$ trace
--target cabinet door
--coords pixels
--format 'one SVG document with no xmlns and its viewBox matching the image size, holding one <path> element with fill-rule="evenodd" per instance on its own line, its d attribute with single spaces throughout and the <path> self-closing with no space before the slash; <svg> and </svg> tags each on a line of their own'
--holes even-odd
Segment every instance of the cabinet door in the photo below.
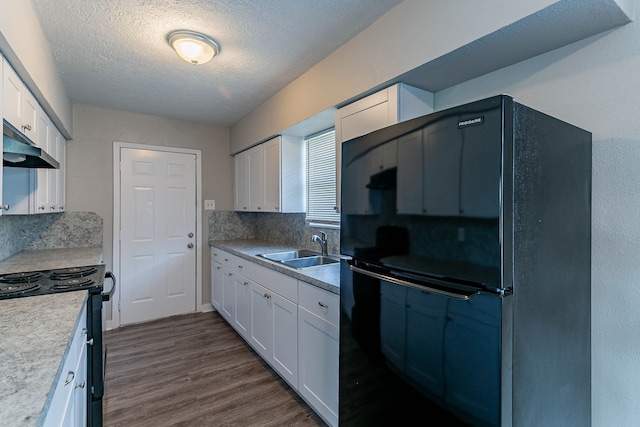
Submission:
<svg viewBox="0 0 640 427">
<path fill-rule="evenodd" d="M 57 159 L 60 164 L 60 169 L 58 170 L 57 189 L 57 195 L 58 211 L 65 211 L 66 195 L 66 141 L 60 132 L 56 128 L 57 147 L 58 145 L 57 155 Z"/>
<path fill-rule="evenodd" d="M 24 87 L 22 82 L 17 74 L 5 59 L 3 61 L 3 91 L 2 95 L 3 101 L 3 110 L 4 118 L 17 129 L 21 130 L 22 99 L 24 95 Z"/>
<path fill-rule="evenodd" d="M 276 212 L 280 212 L 281 188 L 281 174 L 280 176 L 281 166 L 280 162 L 281 156 L 281 144 L 280 137 L 276 137 L 263 144 L 264 176 L 264 183 L 263 192 L 264 196 L 263 211 Z"/>
<path fill-rule="evenodd" d="M 38 143 L 37 138 L 38 130 L 37 132 L 38 120 L 38 111 L 40 107 L 35 98 L 27 88 L 23 84 L 23 95 L 21 107 L 21 125 L 20 130 L 30 139 L 37 144 Z"/>
<path fill-rule="evenodd" d="M 271 363 L 275 370 L 290 384 L 297 389 L 298 387 L 298 305 L 286 299 L 275 293 L 272 293 L 271 300 L 271 319 L 273 326 L 273 342 L 271 356 Z"/>
<path fill-rule="evenodd" d="M 3 173 L 0 173 L 0 216 L 2 215 L 4 210 L 5 210 L 6 204 L 3 193 Z M 4 83 L 4 69 L 3 71 L 5 61 L 1 54 L 0 57 L 0 88 Z M 4 117 L 4 101 L 0 99 L 0 117 Z M 0 141 L 0 148 L 3 148 L 3 152 L 4 150 L 3 143 L 4 142 Z M 0 96 L 2 96 L 1 93 L 1 88 L 0 91 Z"/>
<path fill-rule="evenodd" d="M 249 150 L 248 155 L 248 176 L 249 186 L 248 197 L 249 211 L 262 211 L 264 202 L 263 182 L 264 176 L 264 171 L 263 150 L 261 144 Z"/>
<path fill-rule="evenodd" d="M 58 197 L 59 175 L 60 169 L 45 169 L 47 172 L 48 186 L 48 195 L 47 199 L 48 203 L 47 208 L 48 212 L 58 212 Z M 58 149 L 59 140 L 57 134 L 59 133 L 53 124 L 47 117 L 47 130 L 48 135 L 47 152 L 59 162 Z"/>
<path fill-rule="evenodd" d="M 222 292 L 224 277 L 224 271 L 222 265 L 212 260 L 211 267 L 211 301 L 212 305 L 217 311 L 222 312 Z"/>
<path fill-rule="evenodd" d="M 32 178 L 35 189 L 35 209 L 30 213 L 49 213 L 49 198 L 51 194 L 50 187 L 50 169 L 34 169 L 32 172 Z M 38 110 L 38 120 L 37 145 L 47 153 L 51 154 L 49 146 L 50 136 L 50 130 L 49 119 L 40 107 Z"/>
<path fill-rule="evenodd" d="M 86 405 L 87 392 L 86 384 L 86 306 L 80 311 L 79 321 L 71 336 L 71 340 L 65 357 L 62 362 L 62 366 L 59 370 L 60 376 L 53 388 L 53 394 L 50 400 L 50 405 L 44 419 L 43 427 L 56 426 L 81 426 L 85 423 L 76 423 L 79 411 L 84 411 L 83 405 Z"/>
<path fill-rule="evenodd" d="M 222 300 L 221 313 L 226 319 L 230 324 L 233 324 L 235 301 L 235 275 L 232 271 L 225 267 L 223 267 L 223 271 L 222 292 Z"/>
<path fill-rule="evenodd" d="M 299 386 L 298 391 L 322 418 L 331 426 L 338 426 L 338 401 L 339 331 L 338 327 L 316 316 L 303 308 L 299 308 L 298 313 L 299 324 L 298 331 Z"/>
<path fill-rule="evenodd" d="M 245 151 L 234 156 L 235 170 L 235 211 L 247 211 L 249 208 L 249 162 L 248 152 Z"/>
<path fill-rule="evenodd" d="M 256 283 L 250 281 L 250 298 L 251 310 L 250 339 L 249 343 L 261 356 L 265 361 L 269 362 L 273 344 L 273 331 L 271 301 L 273 293 Z"/>
<path fill-rule="evenodd" d="M 250 334 L 249 332 L 251 315 L 250 286 L 249 280 L 241 275 L 236 274 L 234 280 L 235 303 L 234 312 L 234 317 L 233 328 L 246 340 L 250 340 Z"/>
<path fill-rule="evenodd" d="M 87 351 L 87 346 L 84 344 L 78 363 L 76 370 L 76 376 L 74 384 L 74 389 L 72 393 L 72 397 L 70 402 L 69 413 L 73 415 L 64 419 L 70 418 L 73 420 L 70 424 L 63 423 L 64 426 L 73 427 L 82 427 L 87 425 Z"/>
</svg>

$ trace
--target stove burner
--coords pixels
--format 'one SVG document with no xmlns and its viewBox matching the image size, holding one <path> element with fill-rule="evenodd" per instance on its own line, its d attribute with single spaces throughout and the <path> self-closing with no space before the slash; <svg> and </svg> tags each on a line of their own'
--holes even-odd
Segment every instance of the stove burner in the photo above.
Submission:
<svg viewBox="0 0 640 427">
<path fill-rule="evenodd" d="M 81 289 L 84 287 L 88 287 L 93 286 L 96 282 L 88 278 L 73 278 L 57 282 L 51 286 L 51 290 L 59 292 L 60 291 L 65 291 L 77 289 Z"/>
<path fill-rule="evenodd" d="M 21 283 L 19 284 L 13 284 L 4 286 L 0 286 L 0 296 L 7 296 L 16 295 L 38 289 L 40 286 L 36 284 L 32 283 Z"/>
<path fill-rule="evenodd" d="M 64 269 L 53 270 L 49 276 L 50 280 L 65 280 L 87 276 L 93 274 L 97 271 L 96 267 L 89 266 L 85 267 L 76 267 Z"/>
<path fill-rule="evenodd" d="M 23 272 L 21 273 L 16 273 L 8 274 L 0 276 L 0 283 L 15 284 L 24 283 L 28 283 L 37 281 L 42 275 L 40 272 Z"/>
</svg>

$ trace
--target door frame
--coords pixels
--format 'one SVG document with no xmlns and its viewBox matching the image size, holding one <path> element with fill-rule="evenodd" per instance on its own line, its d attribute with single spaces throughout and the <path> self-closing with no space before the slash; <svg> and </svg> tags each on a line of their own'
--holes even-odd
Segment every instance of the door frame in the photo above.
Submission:
<svg viewBox="0 0 640 427">
<path fill-rule="evenodd" d="M 196 311 L 203 311 L 202 299 L 202 185 L 201 150 L 123 142 L 113 141 L 113 178 L 114 185 L 113 192 L 113 228 L 112 237 L 113 241 L 112 270 L 117 278 L 121 277 L 120 272 L 120 227 L 121 223 L 120 212 L 121 185 L 120 172 L 120 153 L 122 148 L 127 148 L 140 150 L 155 151 L 195 155 L 196 179 L 196 282 L 196 298 L 195 305 Z M 120 289 L 121 283 L 120 281 L 113 294 L 111 301 L 111 321 L 106 322 L 107 329 L 119 328 L 120 324 Z"/>
</svg>

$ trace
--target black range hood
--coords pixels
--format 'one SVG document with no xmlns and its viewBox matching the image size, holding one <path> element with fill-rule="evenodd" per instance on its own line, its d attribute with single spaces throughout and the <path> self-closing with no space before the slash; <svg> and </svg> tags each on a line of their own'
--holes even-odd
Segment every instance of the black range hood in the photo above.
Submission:
<svg viewBox="0 0 640 427">
<path fill-rule="evenodd" d="M 7 167 L 32 168 L 41 168 L 60 169 L 60 163 L 42 149 L 36 146 L 26 137 L 5 120 L 3 120 L 3 165 Z"/>
</svg>

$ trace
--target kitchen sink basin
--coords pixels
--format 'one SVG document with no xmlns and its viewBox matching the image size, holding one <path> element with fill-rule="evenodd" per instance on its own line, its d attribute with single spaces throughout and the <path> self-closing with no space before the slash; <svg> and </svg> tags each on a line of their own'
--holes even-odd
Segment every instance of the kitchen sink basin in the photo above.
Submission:
<svg viewBox="0 0 640 427">
<path fill-rule="evenodd" d="M 307 256 L 307 257 L 285 260 L 280 261 L 286 265 L 297 269 L 336 263 L 340 261 L 331 257 L 323 256 Z"/>
<path fill-rule="evenodd" d="M 279 252 L 259 254 L 258 256 L 274 261 L 281 261 L 298 259 L 303 258 L 320 256 L 319 252 L 309 250 L 299 249 L 300 250 L 295 250 Z"/>
</svg>

